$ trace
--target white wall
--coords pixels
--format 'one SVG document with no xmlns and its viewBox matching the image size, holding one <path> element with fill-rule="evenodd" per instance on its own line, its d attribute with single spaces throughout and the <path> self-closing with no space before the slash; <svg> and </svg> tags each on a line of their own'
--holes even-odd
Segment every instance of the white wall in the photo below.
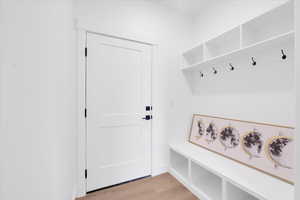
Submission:
<svg viewBox="0 0 300 200">
<path fill-rule="evenodd" d="M 72 44 L 76 42 L 72 38 L 72 0 L 29 0 L 25 1 L 15 0 L 0 0 L 0 102 L 0 199 L 5 200 L 16 200 L 20 199 L 33 200 L 71 200 L 75 194 L 76 152 L 76 111 L 75 107 L 76 103 L 76 70 L 73 63 L 74 58 Z"/>
<path fill-rule="evenodd" d="M 299 88 L 300 82 L 300 71 L 299 67 L 296 67 L 296 72 L 295 74 L 296 80 L 296 127 L 297 132 L 296 139 L 297 146 L 296 147 L 296 155 L 298 155 L 296 158 L 296 166 L 297 171 L 296 172 L 296 176 L 295 181 L 296 179 L 295 191 L 296 195 L 295 200 L 300 199 L 300 149 L 300 139 L 299 135 L 300 119 L 300 86 Z M 298 55 L 299 55 L 300 51 L 300 3 L 299 1 L 295 1 L 295 21 L 296 29 L 295 27 L 296 33 L 296 45 L 295 43 L 296 49 L 296 55 Z M 295 66 L 300 66 L 300 57 L 298 56 L 297 56 Z"/>
<path fill-rule="evenodd" d="M 295 105 L 293 89 L 279 88 L 276 84 L 272 90 L 263 89 L 258 87 L 250 86 L 244 88 L 240 85 L 236 83 L 235 88 L 226 88 L 227 84 L 220 78 L 214 85 L 202 84 L 206 86 L 201 88 L 203 92 L 197 95 L 191 95 L 190 100 L 190 114 L 196 113 L 219 116 L 245 120 L 271 123 L 294 126 L 295 114 Z M 233 28 L 279 5 L 285 1 L 259 0 L 255 1 L 251 0 L 239 1 L 232 0 L 228 1 L 220 1 L 209 4 L 203 9 L 199 11 L 200 15 L 195 19 L 194 42 L 197 45 L 203 41 L 208 40 Z M 263 70 L 262 72 L 266 78 L 272 76 L 272 71 Z M 180 140 L 185 140 L 187 135 L 181 133 L 175 137 Z M 262 81 L 257 85 L 267 85 Z M 246 77 L 249 74 L 241 74 Z M 291 77 L 289 84 L 293 81 Z M 215 90 L 219 92 L 210 92 Z M 217 89 L 211 87 L 218 87 Z"/>
<path fill-rule="evenodd" d="M 194 33 L 195 42 L 199 42 L 213 38 L 224 32 L 225 32 L 247 21 L 268 11 L 283 3 L 289 0 L 241 0 L 243 1 L 234 0 L 220 1 L 214 0 L 210 2 L 212 3 L 206 5 L 204 9 L 199 10 L 200 14 L 196 17 L 195 22 L 195 28 Z"/>
<path fill-rule="evenodd" d="M 182 123 L 189 117 L 188 110 L 179 105 L 186 104 L 189 91 L 188 87 L 184 82 L 184 78 L 178 67 L 181 61 L 180 56 L 182 50 L 191 45 L 190 40 L 191 19 L 174 11 L 159 5 L 141 0 L 77 0 L 76 8 L 79 25 L 87 29 L 92 31 L 139 41 L 157 44 L 153 72 L 153 106 L 154 110 L 153 129 L 153 174 L 157 174 L 167 169 L 168 162 L 167 139 L 176 132 L 180 133 L 185 132 L 186 123 Z M 84 185 L 82 182 L 84 166 L 80 166 L 79 194 L 82 195 L 84 190 Z M 84 163 L 83 156 L 78 164 Z"/>
</svg>

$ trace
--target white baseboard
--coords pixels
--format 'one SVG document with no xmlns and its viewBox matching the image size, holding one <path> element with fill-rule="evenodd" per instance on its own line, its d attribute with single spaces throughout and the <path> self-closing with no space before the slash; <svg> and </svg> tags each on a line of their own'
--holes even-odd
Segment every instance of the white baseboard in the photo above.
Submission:
<svg viewBox="0 0 300 200">
<path fill-rule="evenodd" d="M 161 166 L 163 167 L 156 168 L 152 170 L 152 175 L 153 177 L 156 176 L 160 175 L 164 173 L 168 172 L 168 166 Z"/>
<path fill-rule="evenodd" d="M 76 194 L 76 198 L 79 198 L 87 196 L 86 195 L 86 193 L 82 191 L 78 191 Z"/>
<path fill-rule="evenodd" d="M 77 196 L 77 192 L 76 185 L 73 190 L 72 199 L 72 200 L 76 200 Z"/>
<path fill-rule="evenodd" d="M 161 166 L 161 167 L 153 169 L 152 172 L 152 174 L 150 175 L 154 176 L 152 177 L 160 175 L 164 173 L 168 172 L 168 166 Z M 76 192 L 76 191 L 75 189 L 73 196 L 74 197 L 73 200 L 75 200 L 77 198 L 84 197 L 86 194 L 82 191 Z"/>
</svg>

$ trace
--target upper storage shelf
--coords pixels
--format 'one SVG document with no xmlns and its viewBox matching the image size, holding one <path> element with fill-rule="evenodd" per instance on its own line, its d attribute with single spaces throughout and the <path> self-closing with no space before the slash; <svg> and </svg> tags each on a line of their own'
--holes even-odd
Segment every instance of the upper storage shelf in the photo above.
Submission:
<svg viewBox="0 0 300 200">
<path fill-rule="evenodd" d="M 221 35 L 216 38 L 210 40 L 205 43 L 204 53 L 206 60 L 209 59 L 222 55 L 228 52 L 236 51 L 236 50 L 240 49 L 240 26 L 239 26 Z"/>
<path fill-rule="evenodd" d="M 266 40 L 275 36 L 290 32 L 294 30 L 294 11 L 292 1 L 285 4 L 266 13 L 265 14 L 255 18 L 252 20 L 242 25 L 242 35 L 243 39 L 242 42 L 242 46 L 245 47 Z"/>
<path fill-rule="evenodd" d="M 207 69 L 213 72 L 210 68 L 212 66 L 226 66 L 225 69 L 226 71 L 230 71 L 230 67 L 228 64 L 232 61 L 239 61 L 243 59 L 249 62 L 249 64 L 254 61 L 250 60 L 251 56 L 255 56 L 255 59 L 262 56 L 260 55 L 268 56 L 271 58 L 281 58 L 280 50 L 283 49 L 287 53 L 292 54 L 295 40 L 294 37 L 294 32 L 290 32 L 283 34 L 263 41 L 240 49 L 231 51 L 227 53 L 221 54 L 223 55 L 213 57 L 202 62 L 191 65 L 182 69 L 185 71 L 189 72 L 196 71 L 200 71 L 204 69 L 203 74 Z M 216 67 L 218 71 L 220 71 L 219 67 Z M 261 62 L 262 58 L 260 58 Z"/>
<path fill-rule="evenodd" d="M 200 45 L 196 47 L 189 50 L 184 53 L 183 54 L 183 64 L 184 66 L 188 66 L 193 64 L 195 63 L 202 62 L 204 59 L 204 52 L 203 45 Z"/>
<path fill-rule="evenodd" d="M 277 40 L 281 40 L 287 36 L 293 39 L 294 35 L 294 12 L 293 1 L 289 1 L 280 6 L 241 25 L 222 34 L 217 37 L 203 43 L 183 53 L 183 70 L 194 69 L 196 65 L 198 70 L 202 66 L 206 66 L 206 64 L 213 63 L 215 59 L 219 60 L 223 58 L 226 59 L 230 55 L 240 54 L 242 52 L 246 53 L 245 49 L 252 47 L 260 49 L 260 47 L 265 45 L 272 46 L 271 42 L 278 43 Z"/>
</svg>

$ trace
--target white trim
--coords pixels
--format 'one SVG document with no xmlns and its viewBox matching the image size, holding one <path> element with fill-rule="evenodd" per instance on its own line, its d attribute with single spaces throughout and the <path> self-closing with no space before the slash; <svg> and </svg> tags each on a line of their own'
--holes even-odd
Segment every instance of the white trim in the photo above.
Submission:
<svg viewBox="0 0 300 200">
<path fill-rule="evenodd" d="M 121 36 L 112 35 L 104 33 L 92 31 L 91 29 L 85 29 L 81 26 L 77 24 L 77 42 L 78 52 L 77 56 L 78 78 L 78 168 L 77 191 L 77 197 L 81 197 L 85 196 L 87 192 L 87 188 L 85 176 L 86 162 L 86 119 L 84 115 L 86 104 L 86 76 L 85 78 L 86 71 L 86 67 L 85 48 L 87 45 L 87 33 L 91 33 L 127 40 L 150 45 L 152 46 L 152 53 L 151 76 L 151 103 L 154 108 L 152 99 L 153 95 L 153 81 L 152 83 L 153 78 L 152 75 L 154 66 L 157 65 L 157 52 L 158 45 L 151 43 L 139 40 L 133 39 L 128 39 Z M 167 167 L 163 167 L 158 169 L 154 169 L 153 164 L 153 134 L 153 122 L 152 120 L 151 133 L 151 175 L 153 176 L 158 175 L 167 171 Z"/>
<path fill-rule="evenodd" d="M 92 31 L 86 31 L 87 33 L 99 35 L 112 38 L 124 40 L 133 42 L 137 43 L 144 44 L 148 45 L 153 46 L 153 44 L 145 42 L 139 41 L 141 40 L 137 40 L 121 37 L 122 36 L 110 35 L 102 33 L 100 33 Z"/>
<path fill-rule="evenodd" d="M 152 177 L 160 175 L 168 172 L 168 166 L 166 165 L 167 166 L 162 166 L 158 168 L 154 168 L 152 171 Z"/>
<path fill-rule="evenodd" d="M 153 88 L 153 71 L 158 64 L 157 62 L 158 60 L 158 45 L 152 45 L 152 56 L 151 73 L 151 84 L 150 88 L 151 92 L 151 101 L 152 107 L 156 108 L 156 105 L 154 101 L 153 100 L 154 89 Z M 154 145 L 155 147 L 153 140 L 154 142 L 154 134 L 153 130 L 155 120 L 151 120 L 152 125 L 151 126 L 151 176 L 156 176 L 156 170 L 154 166 L 153 167 L 154 161 Z M 151 114 L 154 116 L 156 115 L 155 109 L 153 109 Z"/>
<path fill-rule="evenodd" d="M 82 30 L 78 30 L 77 33 L 77 39 L 78 37 L 77 45 L 78 49 L 77 50 L 78 54 L 77 54 L 78 86 L 78 170 L 77 197 L 81 197 L 86 195 L 86 183 L 84 171 L 86 167 L 86 126 L 84 114 L 85 104 L 85 69 L 86 65 L 85 58 L 86 36 L 86 31 Z"/>
<path fill-rule="evenodd" d="M 73 187 L 72 200 L 76 200 L 77 196 L 77 191 L 76 184 L 74 188 Z"/>
<path fill-rule="evenodd" d="M 127 40 L 143 43 L 148 44 L 154 46 L 158 45 L 158 41 L 152 40 L 148 39 L 150 38 L 144 38 L 143 36 L 139 36 L 141 37 L 135 35 L 118 32 L 116 32 L 104 30 L 101 29 L 101 25 L 100 27 L 98 23 L 93 20 L 87 19 L 89 20 L 81 19 L 76 19 L 75 22 L 76 26 L 78 30 L 82 30 L 87 32 L 99 34 L 108 36 L 112 37 L 121 38 Z"/>
</svg>

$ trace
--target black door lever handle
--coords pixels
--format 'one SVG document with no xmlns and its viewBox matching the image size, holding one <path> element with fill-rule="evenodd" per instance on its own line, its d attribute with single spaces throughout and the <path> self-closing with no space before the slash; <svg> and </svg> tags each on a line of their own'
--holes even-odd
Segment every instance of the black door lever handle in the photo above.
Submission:
<svg viewBox="0 0 300 200">
<path fill-rule="evenodd" d="M 147 115 L 143 118 L 141 119 L 147 120 L 151 120 L 152 119 L 152 115 Z"/>
</svg>

